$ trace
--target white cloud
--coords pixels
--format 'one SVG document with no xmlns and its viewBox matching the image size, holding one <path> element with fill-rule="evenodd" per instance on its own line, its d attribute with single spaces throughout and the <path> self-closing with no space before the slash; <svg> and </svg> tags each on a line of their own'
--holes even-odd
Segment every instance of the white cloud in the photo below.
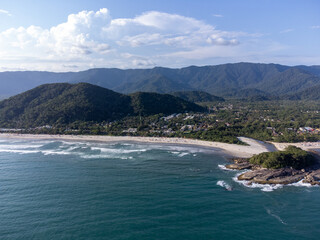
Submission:
<svg viewBox="0 0 320 240">
<path fill-rule="evenodd" d="M 309 27 L 312 29 L 320 29 L 320 25 L 315 25 L 313 26 Z"/>
<path fill-rule="evenodd" d="M 213 14 L 214 17 L 221 18 L 224 16 L 220 14 Z"/>
<path fill-rule="evenodd" d="M 133 18 L 122 18 L 112 19 L 108 9 L 104 8 L 97 11 L 83 11 L 68 16 L 67 21 L 47 29 L 37 26 L 10 28 L 0 33 L 0 61 L 1 69 L 19 69 L 61 71 L 80 70 L 96 67 L 143 68 L 158 66 L 178 67 L 187 65 L 191 61 L 196 65 L 198 60 L 212 59 L 238 59 L 246 55 L 249 40 L 258 39 L 263 35 L 254 33 L 248 33 L 237 31 L 224 31 L 200 20 L 175 14 L 153 11 L 143 13 Z"/>
<path fill-rule="evenodd" d="M 12 14 L 10 12 L 6 10 L 0 9 L 0 14 L 4 14 L 8 16 L 12 16 Z"/>
</svg>

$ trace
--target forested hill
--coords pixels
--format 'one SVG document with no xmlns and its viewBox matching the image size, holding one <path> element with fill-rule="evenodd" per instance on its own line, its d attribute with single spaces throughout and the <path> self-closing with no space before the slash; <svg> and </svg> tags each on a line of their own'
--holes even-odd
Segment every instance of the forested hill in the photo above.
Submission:
<svg viewBox="0 0 320 240">
<path fill-rule="evenodd" d="M 204 111 L 205 109 L 195 104 L 173 96 L 154 93 L 137 93 L 130 96 L 118 93 L 101 87 L 86 83 L 73 84 L 63 83 L 58 83 L 54 84 L 48 84 L 42 85 L 33 89 L 0 102 L 0 127 L 31 127 L 56 124 L 66 124 L 78 121 L 93 121 L 97 122 L 108 121 L 122 118 L 129 115 L 147 115 L 160 113 L 169 114 L 176 112 L 195 111 Z"/>
<path fill-rule="evenodd" d="M 224 98 L 215 96 L 203 91 L 178 91 L 176 92 L 169 93 L 172 95 L 183 99 L 192 102 L 206 102 L 225 101 Z"/>
<path fill-rule="evenodd" d="M 126 70 L 101 68 L 78 72 L 59 73 L 45 72 L 0 72 L 0 96 L 4 96 L 13 95 L 28 90 L 41 84 L 64 82 L 73 83 L 86 82 L 113 90 L 122 93 L 131 93 L 139 91 L 144 91 L 162 93 L 169 93 L 179 91 L 204 91 L 214 95 L 225 97 L 242 97 L 249 94 L 250 97 L 259 96 L 261 92 L 263 96 L 279 96 L 296 94 L 316 86 L 320 86 L 320 66 L 287 66 L 275 64 L 241 63 L 225 64 L 213 66 L 207 66 L 199 67 L 193 66 L 177 69 L 158 67 L 151 69 L 130 69 Z"/>
</svg>

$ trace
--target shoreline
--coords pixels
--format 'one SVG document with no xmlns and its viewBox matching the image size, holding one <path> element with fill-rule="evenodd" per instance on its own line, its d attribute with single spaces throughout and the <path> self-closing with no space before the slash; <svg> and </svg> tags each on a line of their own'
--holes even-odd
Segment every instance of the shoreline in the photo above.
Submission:
<svg viewBox="0 0 320 240">
<path fill-rule="evenodd" d="M 295 146 L 300 148 L 306 151 L 309 151 L 314 150 L 319 152 L 320 154 L 320 141 L 318 142 L 305 142 L 289 143 L 285 143 L 271 142 L 267 142 L 273 145 L 276 149 L 280 151 L 285 149 L 287 147 L 291 145 L 291 146 Z"/>
<path fill-rule="evenodd" d="M 258 154 L 262 152 L 276 151 L 278 149 L 271 143 L 265 143 L 254 139 L 243 137 L 239 137 L 240 140 L 248 144 L 248 146 L 218 142 L 205 141 L 201 140 L 180 138 L 154 137 L 116 136 L 84 135 L 57 135 L 35 134 L 30 134 L 0 133 L 0 138 L 21 139 L 52 140 L 63 140 L 80 141 L 113 142 L 132 142 L 155 143 L 167 144 L 188 145 L 193 145 L 212 148 L 214 150 L 220 150 L 223 155 L 229 157 L 249 158 L 255 154 Z"/>
</svg>

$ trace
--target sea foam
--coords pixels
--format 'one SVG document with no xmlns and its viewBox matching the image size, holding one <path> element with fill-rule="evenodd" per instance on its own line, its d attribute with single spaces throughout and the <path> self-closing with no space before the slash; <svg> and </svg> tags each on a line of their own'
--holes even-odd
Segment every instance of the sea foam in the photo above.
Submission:
<svg viewBox="0 0 320 240">
<path fill-rule="evenodd" d="M 224 181 L 223 180 L 219 180 L 218 182 L 217 180 L 217 185 L 222 187 L 229 191 L 233 190 L 232 189 L 232 187 Z"/>
<path fill-rule="evenodd" d="M 238 173 L 235 177 L 231 178 L 236 182 L 246 187 L 251 188 L 258 188 L 262 191 L 267 192 L 272 192 L 274 190 L 278 189 L 283 188 L 284 185 L 280 184 L 265 184 L 251 183 L 248 181 L 242 180 L 238 180 L 238 176 L 245 172 L 240 172 L 242 173 Z"/>
<path fill-rule="evenodd" d="M 303 187 L 309 187 L 307 188 L 314 187 L 319 187 L 319 185 L 312 185 L 309 183 L 304 183 L 303 180 L 298 181 L 300 182 L 293 183 L 288 185 L 288 186 Z"/>
<path fill-rule="evenodd" d="M 219 163 L 218 167 L 223 170 L 228 171 L 237 171 L 233 169 L 229 169 L 225 167 L 227 166 L 220 164 Z"/>
</svg>

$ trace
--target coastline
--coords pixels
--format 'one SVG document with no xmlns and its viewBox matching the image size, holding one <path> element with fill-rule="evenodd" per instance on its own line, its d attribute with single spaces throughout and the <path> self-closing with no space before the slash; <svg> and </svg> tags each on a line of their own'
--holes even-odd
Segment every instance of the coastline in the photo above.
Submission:
<svg viewBox="0 0 320 240">
<path fill-rule="evenodd" d="M 283 150 L 287 147 L 291 145 L 291 146 L 295 146 L 300 148 L 306 151 L 310 151 L 312 150 L 319 151 L 320 149 L 320 142 L 307 142 L 289 143 L 285 143 L 269 142 L 270 144 L 274 145 L 277 150 Z"/>
<path fill-rule="evenodd" d="M 113 136 L 85 135 L 57 135 L 35 134 L 29 134 L 1 133 L 0 138 L 32 139 L 41 140 L 47 139 L 52 140 L 86 141 L 111 142 L 132 142 L 155 143 L 169 144 L 186 145 L 193 145 L 212 148 L 218 150 L 220 150 L 223 155 L 228 157 L 232 157 L 247 158 L 259 153 L 263 152 L 276 151 L 277 149 L 270 143 L 265 143 L 254 139 L 243 137 L 239 137 L 240 140 L 248 144 L 248 146 L 218 142 L 213 142 L 193 139 L 177 138 L 155 137 Z"/>
</svg>

